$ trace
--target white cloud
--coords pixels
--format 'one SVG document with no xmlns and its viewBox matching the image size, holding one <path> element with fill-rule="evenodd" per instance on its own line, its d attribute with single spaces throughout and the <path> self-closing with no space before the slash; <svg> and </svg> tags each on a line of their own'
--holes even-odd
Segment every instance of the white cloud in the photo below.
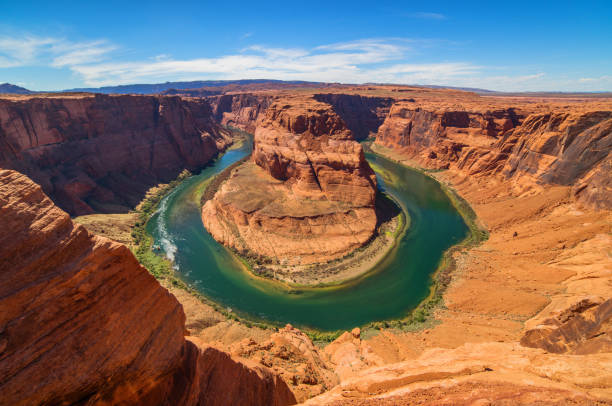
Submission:
<svg viewBox="0 0 612 406">
<path fill-rule="evenodd" d="M 52 47 L 51 51 L 55 54 L 59 54 L 52 61 L 51 66 L 58 67 L 78 65 L 102 61 L 107 57 L 109 53 L 117 49 L 117 47 L 102 40 L 98 40 L 98 41 L 75 43 L 60 42 Z"/>
<path fill-rule="evenodd" d="M 415 59 L 423 54 L 417 52 L 432 44 L 431 40 L 415 40 L 403 38 L 375 38 L 321 45 L 310 48 L 287 48 L 253 45 L 233 53 L 216 57 L 201 57 L 189 59 L 176 59 L 166 54 L 158 54 L 141 60 L 123 61 L 112 58 L 119 47 L 103 39 L 78 42 L 60 38 L 23 35 L 10 37 L 0 36 L 0 68 L 28 66 L 45 66 L 55 69 L 68 69 L 81 78 L 85 85 L 92 87 L 143 82 L 213 79 L 263 79 L 302 80 L 349 83 L 363 83 L 367 82 L 472 87 L 506 91 L 555 90 L 593 91 L 612 89 L 612 76 L 571 78 L 547 75 L 543 72 L 499 75 L 491 73 L 513 69 L 478 65 L 467 61 L 453 61 L 416 63 Z"/>
<path fill-rule="evenodd" d="M 111 52 L 118 48 L 104 40 L 84 42 L 74 42 L 59 38 L 27 35 L 23 36 L 0 36 L 0 68 L 42 65 L 43 66 L 61 67 L 84 64 L 102 61 Z"/>
<path fill-rule="evenodd" d="M 290 80 L 328 81 L 350 83 L 396 79 L 402 73 L 418 71 L 423 75 L 444 72 L 446 77 L 472 72 L 477 68 L 467 63 L 447 63 L 416 65 L 398 64 L 393 69 L 380 67 L 379 65 L 398 62 L 410 55 L 411 48 L 406 45 L 407 41 L 395 39 L 365 39 L 356 41 L 323 45 L 311 49 L 293 48 L 277 48 L 258 45 L 248 47 L 238 53 L 214 58 L 200 58 L 181 60 L 175 60 L 169 58 L 151 61 L 114 62 L 76 65 L 69 67 L 75 72 L 82 76 L 88 85 L 99 86 L 114 84 L 122 84 L 145 80 L 184 80 L 211 77 L 222 79 L 255 78 L 272 78 Z"/>
<path fill-rule="evenodd" d="M 14 37 L 2 36 L 0 39 L 0 68 L 17 67 L 27 65 L 33 63 L 41 51 L 48 48 L 54 44 L 56 40 L 52 38 L 45 38 L 29 36 L 19 37 Z"/>
<path fill-rule="evenodd" d="M 588 83 L 607 82 L 612 82 L 612 76 L 606 75 L 596 78 L 581 78 L 577 81 L 583 83 Z"/>
</svg>

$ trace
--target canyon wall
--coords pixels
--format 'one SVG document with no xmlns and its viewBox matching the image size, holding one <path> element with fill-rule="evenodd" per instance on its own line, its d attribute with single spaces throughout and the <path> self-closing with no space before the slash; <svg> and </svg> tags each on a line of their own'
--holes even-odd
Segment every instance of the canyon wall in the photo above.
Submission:
<svg viewBox="0 0 612 406">
<path fill-rule="evenodd" d="M 387 118 L 380 128 L 375 143 L 390 148 L 426 167 L 444 169 L 455 169 L 469 175 L 499 175 L 503 178 L 512 180 L 522 188 L 533 185 L 551 184 L 560 185 L 574 185 L 573 192 L 581 202 L 596 208 L 612 208 L 611 180 L 609 176 L 612 158 L 612 112 L 594 110 L 562 112 L 552 112 L 531 111 L 526 107 L 516 108 L 510 107 L 488 110 L 483 107 L 452 111 L 447 109 L 441 110 L 404 101 L 393 105 Z"/>
<path fill-rule="evenodd" d="M 11 99 L 0 99 L 0 167 L 17 170 L 28 175 L 61 207 L 74 216 L 95 212 L 111 212 L 126 211 L 140 201 L 147 189 L 161 182 L 169 182 L 185 169 L 196 171 L 231 142 L 229 135 L 214 121 L 209 104 L 203 100 L 183 100 L 177 97 L 87 95 L 67 95 L 55 97 Z"/>
<path fill-rule="evenodd" d="M 252 163 L 237 169 L 212 200 L 207 201 L 203 209 L 203 220 L 206 227 L 217 240 L 245 254 L 258 255 L 289 263 L 302 264 L 326 261 L 342 256 L 366 243 L 373 235 L 377 223 L 374 205 L 376 190 L 376 179 L 364 156 L 362 147 L 353 140 L 353 135 L 344 122 L 328 104 L 319 102 L 309 97 L 281 98 L 273 102 L 258 121 L 255 133 Z"/>
<path fill-rule="evenodd" d="M 334 111 L 340 116 L 352 133 L 355 140 L 360 141 L 365 139 L 371 134 L 376 134 L 378 129 L 385 119 L 394 100 L 388 97 L 371 97 L 353 94 L 326 93 L 328 94 L 316 94 L 313 96 L 315 100 L 331 105 Z"/>
<path fill-rule="evenodd" d="M 254 134 L 257 120 L 265 111 L 273 99 L 273 96 L 244 93 L 242 94 L 235 94 L 221 95 L 207 98 L 212 108 L 213 114 L 217 122 L 225 126 L 235 127 Z"/>
<path fill-rule="evenodd" d="M 256 405 L 283 405 L 295 403 L 295 399 L 285 383 L 267 369 L 233 360 L 229 355 L 193 340 L 184 340 L 185 316 L 179 302 L 147 272 L 124 245 L 88 233 L 83 227 L 73 224 L 68 214 L 53 204 L 40 187 L 25 176 L 14 171 L 0 169 L 0 227 L 11 232 L 0 233 L 0 377 L 0 404 L 15 405 L 66 404 L 220 405 L 233 404 Z"/>
</svg>

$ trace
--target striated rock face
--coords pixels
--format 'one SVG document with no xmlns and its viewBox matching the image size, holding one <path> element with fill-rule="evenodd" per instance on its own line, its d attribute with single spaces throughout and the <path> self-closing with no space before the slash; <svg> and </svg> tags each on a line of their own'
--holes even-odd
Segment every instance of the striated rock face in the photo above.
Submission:
<svg viewBox="0 0 612 406">
<path fill-rule="evenodd" d="M 519 124 L 521 116 L 512 108 L 489 111 L 454 111 L 430 109 L 424 109 L 413 102 L 401 101 L 392 106 L 388 116 L 378 131 L 376 143 L 399 150 L 431 167 L 448 168 L 450 164 L 459 160 L 463 149 L 469 145 L 490 146 L 496 138 L 504 135 Z"/>
<path fill-rule="evenodd" d="M 233 360 L 226 354 L 211 348 L 200 347 L 184 339 L 185 317 L 180 304 L 141 266 L 125 246 L 88 233 L 83 227 L 73 224 L 68 215 L 53 204 L 40 187 L 23 175 L 11 170 L 0 170 L 0 227 L 11 232 L 0 233 L 0 376 L 0 404 L 21 405 L 56 404 L 174 404 L 178 405 L 211 404 L 266 404 L 281 405 L 294 403 L 294 398 L 284 382 L 263 368 L 254 369 Z"/>
<path fill-rule="evenodd" d="M 612 352 L 612 299 L 605 300 L 599 297 L 587 297 L 555 313 L 553 317 L 531 321 L 536 327 L 526 331 L 520 342 L 527 347 L 541 348 L 552 353 L 563 353 L 568 352 L 576 354 L 585 354 L 607 352 Z"/>
<path fill-rule="evenodd" d="M 293 191 L 297 194 L 303 194 L 323 196 L 330 201 L 352 202 L 356 206 L 373 206 L 376 188 L 376 179 L 364 156 L 362 147 L 352 140 L 352 134 L 340 117 L 327 105 L 320 103 L 297 103 L 285 104 L 280 101 L 268 109 L 264 118 L 259 124 L 255 134 L 253 158 L 256 163 L 276 179 L 290 183 Z"/>
<path fill-rule="evenodd" d="M 239 128 L 251 133 L 255 131 L 257 120 L 265 111 L 271 102 L 272 98 L 271 96 L 249 94 L 234 94 L 222 95 L 206 98 L 211 105 L 215 120 L 223 125 Z"/>
<path fill-rule="evenodd" d="M 373 236 L 376 224 L 374 205 L 376 189 L 376 177 L 366 161 L 361 145 L 352 140 L 352 134 L 340 117 L 327 105 L 308 98 L 279 99 L 267 109 L 255 132 L 253 162 L 235 170 L 213 199 L 203 206 L 203 221 L 206 227 L 217 240 L 245 254 L 272 258 L 286 264 L 305 264 L 325 261 L 342 256 L 361 246 Z"/>
<path fill-rule="evenodd" d="M 455 169 L 470 175 L 499 175 L 503 178 L 511 178 L 524 185 L 539 184 L 573 185 L 573 192 L 581 202 L 596 208 L 610 208 L 612 199 L 612 181 L 609 175 L 612 164 L 612 111 L 577 111 L 569 113 L 536 112 L 532 114 L 515 108 L 508 108 L 482 112 L 475 110 L 455 111 L 428 109 L 402 101 L 393 105 L 387 118 L 380 128 L 376 140 L 377 144 L 391 148 L 427 167 L 449 169 Z"/>
<path fill-rule="evenodd" d="M 26 174 L 42 186 L 43 190 L 61 207 L 74 216 L 95 212 L 111 212 L 124 211 L 138 203 L 147 189 L 160 182 L 166 182 L 174 178 L 184 169 L 195 170 L 204 166 L 210 159 L 231 142 L 229 136 L 214 122 L 210 107 L 205 100 L 182 100 L 177 97 L 87 95 L 15 99 L 0 99 L 0 167 L 14 169 Z"/>
<path fill-rule="evenodd" d="M 567 185 L 577 184 L 574 192 L 587 203 L 600 208 L 612 208 L 612 177 L 609 170 L 612 157 L 612 111 L 592 111 L 581 113 L 558 113 L 536 114 L 529 116 L 520 128 L 515 131 L 517 141 L 502 173 L 507 177 L 530 178 L 539 183 Z"/>
<path fill-rule="evenodd" d="M 393 99 L 386 97 L 371 97 L 354 94 L 346 94 L 331 93 L 327 94 L 314 94 L 315 100 L 326 103 L 331 105 L 333 109 L 342 119 L 346 124 L 347 128 L 352 131 L 354 139 L 359 140 L 366 139 L 371 133 L 376 134 L 387 115 L 390 107 L 393 103 Z"/>
</svg>

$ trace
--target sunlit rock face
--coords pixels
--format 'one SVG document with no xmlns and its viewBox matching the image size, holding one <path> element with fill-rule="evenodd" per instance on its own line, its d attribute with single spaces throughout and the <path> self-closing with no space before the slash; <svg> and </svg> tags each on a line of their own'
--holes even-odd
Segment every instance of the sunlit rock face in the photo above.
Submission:
<svg viewBox="0 0 612 406">
<path fill-rule="evenodd" d="M 372 237 L 376 224 L 374 205 L 376 190 L 376 179 L 364 156 L 362 146 L 353 140 L 353 135 L 344 122 L 328 104 L 319 102 L 309 97 L 288 97 L 278 99 L 269 107 L 258 123 L 255 132 L 252 162 L 234 171 L 228 181 L 224 183 L 215 197 L 203 206 L 203 220 L 206 227 L 217 240 L 245 254 L 267 257 L 288 263 L 302 264 L 326 261 L 340 257 L 361 246 Z"/>
<path fill-rule="evenodd" d="M 151 186 L 174 179 L 184 169 L 195 171 L 202 167 L 231 141 L 227 131 L 214 121 L 209 104 L 203 100 L 183 100 L 178 97 L 86 95 L 62 95 L 55 97 L 31 97 L 16 99 L 0 99 L 0 166 L 17 170 L 31 177 L 61 207 L 72 215 L 80 215 L 95 212 L 111 212 L 126 211 L 137 204 Z"/>
<path fill-rule="evenodd" d="M 539 185 L 572 185 L 572 191 L 581 203 L 593 208 L 610 208 L 612 199 L 609 174 L 612 167 L 612 111 L 597 110 L 597 106 L 579 109 L 575 108 L 567 112 L 551 111 L 552 107 L 544 106 L 535 107 L 520 105 L 514 108 L 509 104 L 491 109 L 486 100 L 454 110 L 432 104 L 422 104 L 412 101 L 399 101 L 391 106 L 389 114 L 379 129 L 376 139 L 377 144 L 390 148 L 430 168 L 455 169 L 468 175 L 499 175 L 503 178 L 510 179 L 517 188 L 523 189 Z"/>
<path fill-rule="evenodd" d="M 0 405 L 84 404 L 97 405 L 186 405 L 207 404 L 284 405 L 296 403 L 285 382 L 265 368 L 238 362 L 225 353 L 192 340 L 185 340 L 185 316 L 181 305 L 136 259 L 126 246 L 92 234 L 72 222 L 68 214 L 55 206 L 38 185 L 19 172 L 0 169 L 0 228 L 11 231 L 0 233 L 0 396 Z"/>
</svg>

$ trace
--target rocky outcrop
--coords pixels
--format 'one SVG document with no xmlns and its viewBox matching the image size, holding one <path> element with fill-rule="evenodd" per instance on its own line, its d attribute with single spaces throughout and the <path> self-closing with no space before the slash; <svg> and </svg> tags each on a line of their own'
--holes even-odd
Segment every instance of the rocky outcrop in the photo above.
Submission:
<svg viewBox="0 0 612 406">
<path fill-rule="evenodd" d="M 313 99 L 331 105 L 333 109 L 342 119 L 346 124 L 347 128 L 351 130 L 355 140 L 364 140 L 371 134 L 376 134 L 380 126 L 386 117 L 393 102 L 393 98 L 383 97 L 371 97 L 354 94 L 326 93 L 328 94 L 315 94 Z"/>
<path fill-rule="evenodd" d="M 238 360 L 233 358 L 227 353 L 206 345 L 194 338 L 187 338 L 183 352 L 182 363 L 172 376 L 149 392 L 146 397 L 139 399 L 139 403 L 143 405 L 203 405 L 219 406 L 234 405 L 248 405 L 257 406 L 262 405 L 281 406 L 297 404 L 295 397 L 285 382 L 280 376 L 260 364 L 247 360 Z"/>
<path fill-rule="evenodd" d="M 536 319 L 529 322 L 536 327 L 526 331 L 521 340 L 521 344 L 528 347 L 541 348 L 552 353 L 564 353 L 585 354 L 607 352 L 612 352 L 612 299 L 605 300 L 599 297 L 586 297 L 558 311 L 554 315 L 543 320 Z"/>
<path fill-rule="evenodd" d="M 609 170 L 612 157 L 612 111 L 590 111 L 575 113 L 557 113 L 535 114 L 528 117 L 520 128 L 515 131 L 517 142 L 502 172 L 507 177 L 529 179 L 542 184 L 575 185 L 574 192 L 580 200 L 599 208 L 612 208 L 612 177 Z"/>
<path fill-rule="evenodd" d="M 277 101 L 268 111 L 255 132 L 253 158 L 254 162 L 265 170 L 274 178 L 291 184 L 291 189 L 297 194 L 319 195 L 330 201 L 352 202 L 356 206 L 373 207 L 376 188 L 376 179 L 364 156 L 362 147 L 352 140 L 352 134 L 343 121 L 328 105 L 309 101 Z"/>
<path fill-rule="evenodd" d="M 272 96 L 250 94 L 248 93 L 242 93 L 240 94 L 233 94 L 221 95 L 207 98 L 212 107 L 213 114 L 216 121 L 223 125 L 239 128 L 251 133 L 255 131 L 257 121 L 267 108 L 272 100 Z"/>
<path fill-rule="evenodd" d="M 255 133 L 252 163 L 236 169 L 214 197 L 203 206 L 203 222 L 210 233 L 219 241 L 246 255 L 262 257 L 286 264 L 307 264 L 326 261 L 343 256 L 367 242 L 373 235 L 376 225 L 374 205 L 376 189 L 376 177 L 366 161 L 361 145 L 352 140 L 352 134 L 340 117 L 328 105 L 309 98 L 296 97 L 278 100 L 267 109 L 265 115 L 259 122 Z"/>
<path fill-rule="evenodd" d="M 510 107 L 484 111 L 475 108 L 455 111 L 424 108 L 414 103 L 402 101 L 393 105 L 387 118 L 378 131 L 376 143 L 392 149 L 424 166 L 441 169 L 455 169 L 470 175 L 499 175 L 503 178 L 516 180 L 524 186 L 541 184 L 572 185 L 574 194 L 583 203 L 596 208 L 611 208 L 612 194 L 610 171 L 612 164 L 612 111 L 577 111 L 565 113 L 535 112 L 530 115 L 528 110 Z"/>
<path fill-rule="evenodd" d="M 388 116 L 379 129 L 376 139 L 376 143 L 395 149 L 417 160 L 427 166 L 437 168 L 449 168 L 451 164 L 460 160 L 463 149 L 469 146 L 488 147 L 495 143 L 496 139 L 505 135 L 520 123 L 521 115 L 511 108 L 488 111 L 440 110 L 433 108 L 425 109 L 412 101 L 400 101 L 392 106 Z"/>
<path fill-rule="evenodd" d="M 81 226 L 73 224 L 68 214 L 56 207 L 37 184 L 15 171 L 0 170 L 0 227 L 11 232 L 0 233 L 0 388 L 0 404 L 21 405 L 56 404 L 105 404 L 188 405 L 263 404 L 282 405 L 294 403 L 295 399 L 284 382 L 264 368 L 250 366 L 233 360 L 225 353 L 184 339 L 185 317 L 180 303 L 139 264 L 128 248 L 105 238 L 91 235 Z"/>
<path fill-rule="evenodd" d="M 250 359 L 268 367 L 281 376 L 289 385 L 299 401 L 304 401 L 309 398 L 322 393 L 338 384 L 339 380 L 335 373 L 328 366 L 320 349 L 315 346 L 307 335 L 289 324 L 271 335 L 268 340 L 258 343 L 252 339 L 245 339 L 231 346 L 230 353 L 234 356 L 242 357 Z"/>
<path fill-rule="evenodd" d="M 587 355 L 583 357 L 565 357 L 507 343 L 481 343 L 464 345 L 454 349 L 437 348 L 425 351 L 418 359 L 366 369 L 355 374 L 328 392 L 309 400 L 305 405 L 410 405 L 417 404 L 430 405 L 451 404 L 455 405 L 496 404 L 531 405 L 536 404 L 555 405 L 578 404 L 590 405 L 605 404 L 610 397 L 611 377 L 606 371 L 612 361 L 612 354 Z"/>
<path fill-rule="evenodd" d="M 0 98 L 0 167 L 17 170 L 30 176 L 61 207 L 74 216 L 95 212 L 110 212 L 125 211 L 139 202 L 147 189 L 161 182 L 170 181 L 185 169 L 194 171 L 202 167 L 231 141 L 228 134 L 213 119 L 210 107 L 205 100 L 182 100 L 177 97 L 84 95 L 50 97 L 31 97 L 12 100 Z"/>
</svg>

